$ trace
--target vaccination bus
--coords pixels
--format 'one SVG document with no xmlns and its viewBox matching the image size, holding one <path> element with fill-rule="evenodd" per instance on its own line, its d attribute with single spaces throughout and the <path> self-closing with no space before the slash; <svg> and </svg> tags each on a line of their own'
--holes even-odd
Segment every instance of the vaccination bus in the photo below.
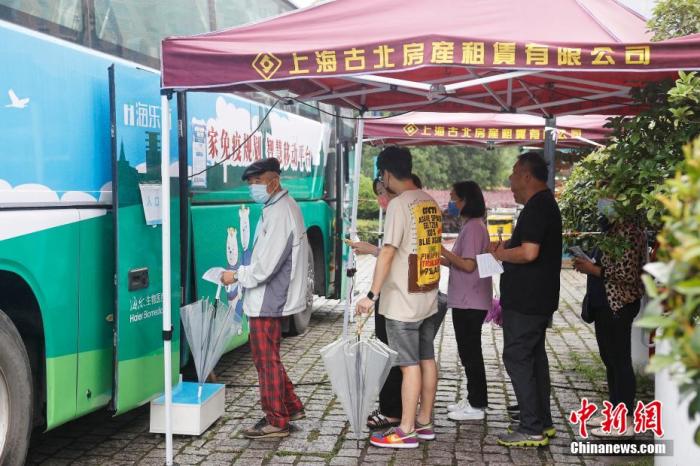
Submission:
<svg viewBox="0 0 700 466">
<path fill-rule="evenodd" d="M 0 1 L 0 135 L 0 429 L 0 464 L 22 463 L 33 428 L 48 430 L 103 407 L 120 414 L 147 403 L 163 391 L 160 183 L 160 79 L 152 49 L 146 48 L 118 29 L 119 11 L 100 11 L 106 2 L 92 1 L 58 2 L 51 6 L 73 4 L 73 10 L 54 14 L 49 22 L 37 6 L 55 2 L 29 2 L 36 11 L 22 11 L 17 2 Z M 173 351 L 173 382 L 189 357 L 179 324 L 179 306 L 217 293 L 217 285 L 200 278 L 212 267 L 234 269 L 249 260 L 261 207 L 251 201 L 240 174 L 252 161 L 274 156 L 281 160 L 283 185 L 300 204 L 311 249 L 307 311 L 287 319 L 284 326 L 291 335 L 303 333 L 309 321 L 314 294 L 339 298 L 342 287 L 343 236 L 349 203 L 342 196 L 348 189 L 353 129 L 337 108 L 273 102 L 268 96 L 186 93 L 172 104 L 170 154 Z M 247 342 L 247 324 L 229 344 L 230 350 Z M 121 44 L 103 31 L 103 40 L 94 38 L 105 27 Z M 166 6 L 203 3 L 175 1 Z M 73 31 L 77 19 L 84 31 Z"/>
</svg>

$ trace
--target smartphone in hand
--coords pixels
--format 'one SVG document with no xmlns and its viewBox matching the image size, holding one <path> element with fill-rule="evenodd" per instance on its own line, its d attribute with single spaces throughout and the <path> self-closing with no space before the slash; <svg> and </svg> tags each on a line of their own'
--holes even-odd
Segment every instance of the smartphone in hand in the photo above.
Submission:
<svg viewBox="0 0 700 466">
<path fill-rule="evenodd" d="M 595 259 L 591 258 L 578 246 L 572 246 L 568 248 L 569 251 L 573 256 L 587 260 L 592 263 L 596 263 Z"/>
</svg>

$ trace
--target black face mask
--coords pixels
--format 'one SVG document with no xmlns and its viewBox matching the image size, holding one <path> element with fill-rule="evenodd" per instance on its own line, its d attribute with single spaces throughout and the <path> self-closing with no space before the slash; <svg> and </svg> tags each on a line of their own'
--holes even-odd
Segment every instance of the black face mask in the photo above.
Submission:
<svg viewBox="0 0 700 466">
<path fill-rule="evenodd" d="M 608 218 L 602 215 L 601 215 L 599 216 L 598 217 L 598 222 L 599 230 L 604 233 L 608 231 L 611 227 L 611 223 L 608 219 Z"/>
</svg>

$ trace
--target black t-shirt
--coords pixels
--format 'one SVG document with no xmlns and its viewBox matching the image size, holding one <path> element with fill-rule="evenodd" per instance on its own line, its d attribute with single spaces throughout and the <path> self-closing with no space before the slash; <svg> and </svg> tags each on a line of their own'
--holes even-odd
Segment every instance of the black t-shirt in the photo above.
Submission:
<svg viewBox="0 0 700 466">
<path fill-rule="evenodd" d="M 540 244 L 539 256 L 532 262 L 524 264 L 503 263 L 504 271 L 501 277 L 501 305 L 504 310 L 513 310 L 527 314 L 549 315 L 558 308 L 559 299 L 562 246 L 562 225 L 560 211 L 551 191 L 547 189 L 535 194 L 526 204 L 519 217 L 513 234 L 506 247 L 508 249 L 520 246 L 524 241 Z"/>
</svg>

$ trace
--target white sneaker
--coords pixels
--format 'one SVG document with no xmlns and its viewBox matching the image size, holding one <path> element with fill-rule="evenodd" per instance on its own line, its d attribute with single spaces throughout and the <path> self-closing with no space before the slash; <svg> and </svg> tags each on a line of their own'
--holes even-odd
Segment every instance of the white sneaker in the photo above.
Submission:
<svg viewBox="0 0 700 466">
<path fill-rule="evenodd" d="M 448 413 L 449 412 L 458 411 L 463 410 L 468 407 L 470 407 L 470 405 L 467 399 L 468 398 L 463 398 L 462 400 L 457 403 L 451 404 L 447 406 Z"/>
<path fill-rule="evenodd" d="M 480 420 L 484 419 L 485 415 L 484 409 L 476 408 L 467 405 L 467 407 L 461 410 L 453 411 L 448 413 L 448 418 L 452 420 L 458 421 L 471 420 Z"/>
</svg>

